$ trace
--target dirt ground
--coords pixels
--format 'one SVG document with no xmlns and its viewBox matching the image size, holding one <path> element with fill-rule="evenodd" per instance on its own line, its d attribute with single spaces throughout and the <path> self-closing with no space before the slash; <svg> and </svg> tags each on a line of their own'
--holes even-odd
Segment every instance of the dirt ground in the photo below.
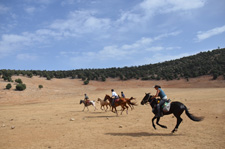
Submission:
<svg viewBox="0 0 225 149">
<path fill-rule="evenodd" d="M 113 79 L 109 79 L 105 82 L 90 81 L 89 85 L 83 85 L 82 80 L 72 79 L 53 79 L 49 81 L 44 78 L 37 77 L 29 78 L 18 76 L 13 76 L 12 79 L 21 78 L 28 88 L 24 91 L 15 91 L 15 83 L 12 83 L 12 89 L 6 91 L 5 87 L 8 83 L 0 79 L 0 149 L 76 149 L 80 148 L 85 149 L 97 149 L 104 148 L 111 149 L 120 148 L 144 149 L 151 148 L 155 149 L 160 148 L 174 149 L 179 148 L 190 149 L 197 148 L 211 149 L 213 148 L 220 149 L 224 148 L 225 144 L 225 80 L 221 78 L 213 81 L 207 76 L 199 78 L 191 79 L 187 82 L 186 80 L 164 81 L 142 81 L 138 80 L 120 81 Z M 156 125 L 157 131 L 152 126 L 151 119 L 154 116 L 149 105 L 140 105 L 140 102 L 146 93 L 150 92 L 155 95 L 155 90 L 152 86 L 156 84 L 161 85 L 168 97 L 173 101 L 178 101 L 183 103 L 189 108 L 189 112 L 197 116 L 204 116 L 204 120 L 200 122 L 195 122 L 191 120 L 183 112 L 182 117 L 183 121 L 175 134 L 170 133 L 175 126 L 177 120 L 171 115 L 165 116 L 161 118 L 160 123 L 165 125 L 169 128 L 164 129 Z M 91 100 L 103 99 L 106 93 L 110 95 L 112 87 L 119 94 L 122 90 L 127 97 L 135 96 L 137 105 L 133 111 L 129 109 L 128 114 L 124 113 L 118 116 L 110 111 L 105 112 L 100 109 L 100 104 L 96 102 L 98 110 L 94 111 L 94 107 L 89 107 L 89 111 L 82 111 L 83 105 L 79 105 L 79 101 L 84 98 L 84 92 L 88 95 Z M 43 89 L 39 89 L 38 85 L 43 85 Z"/>
</svg>

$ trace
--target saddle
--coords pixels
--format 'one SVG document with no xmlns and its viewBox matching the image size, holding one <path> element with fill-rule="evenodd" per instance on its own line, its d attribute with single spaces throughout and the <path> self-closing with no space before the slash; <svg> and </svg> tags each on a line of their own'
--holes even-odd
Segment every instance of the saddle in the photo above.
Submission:
<svg viewBox="0 0 225 149">
<path fill-rule="evenodd" d="M 115 102 L 118 102 L 119 100 L 119 98 L 115 99 Z"/>
<path fill-rule="evenodd" d="M 162 106 L 163 113 L 164 112 L 168 112 L 170 110 L 171 104 L 171 100 L 169 98 Z"/>
</svg>

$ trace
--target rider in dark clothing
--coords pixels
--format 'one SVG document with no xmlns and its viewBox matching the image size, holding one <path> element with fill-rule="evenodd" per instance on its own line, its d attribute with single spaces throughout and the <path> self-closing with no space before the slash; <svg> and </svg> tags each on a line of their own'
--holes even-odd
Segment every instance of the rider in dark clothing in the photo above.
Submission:
<svg viewBox="0 0 225 149">
<path fill-rule="evenodd" d="M 122 90 L 121 95 L 124 99 L 125 97 L 125 96 Z"/>
<path fill-rule="evenodd" d="M 161 112 L 160 109 L 163 104 L 167 101 L 167 97 L 163 90 L 162 91 L 161 86 L 157 85 L 154 86 L 154 87 L 157 91 L 155 96 L 151 97 L 154 98 L 155 98 L 159 96 L 161 100 L 160 101 L 157 105 L 157 112 L 156 117 L 160 118 L 159 117 L 161 116 Z"/>
<path fill-rule="evenodd" d="M 85 104 L 86 106 L 89 101 L 89 98 L 86 93 L 84 95 L 85 97 L 84 98 Z"/>
</svg>

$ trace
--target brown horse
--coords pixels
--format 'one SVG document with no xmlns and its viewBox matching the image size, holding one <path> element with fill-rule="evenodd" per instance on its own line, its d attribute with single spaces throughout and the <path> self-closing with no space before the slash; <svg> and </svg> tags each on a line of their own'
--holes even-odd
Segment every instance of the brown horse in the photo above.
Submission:
<svg viewBox="0 0 225 149">
<path fill-rule="evenodd" d="M 131 110 L 135 109 L 134 108 L 134 106 L 137 106 L 137 104 L 133 102 L 130 101 L 136 98 L 130 97 L 132 98 L 123 98 L 125 99 L 127 104 L 130 106 Z M 120 98 L 122 98 L 121 96 Z"/>
<path fill-rule="evenodd" d="M 104 99 L 104 101 L 108 100 L 112 106 L 112 113 L 114 108 L 115 109 L 115 113 L 116 113 L 118 117 L 117 109 L 116 108 L 117 106 L 121 106 L 122 107 L 121 116 L 123 112 L 126 108 L 127 109 L 126 113 L 128 114 L 128 106 L 125 104 L 127 103 L 125 99 L 123 98 L 119 98 L 119 100 L 114 102 L 114 105 L 112 105 L 112 101 L 113 99 L 108 95 L 106 95 Z"/>
<path fill-rule="evenodd" d="M 109 105 L 111 108 L 111 103 L 110 105 L 109 101 L 105 101 L 99 98 L 98 98 L 97 102 L 98 100 L 100 102 L 101 110 L 103 110 L 103 107 L 106 112 L 107 110 Z M 106 106 L 106 110 L 105 108 Z"/>
</svg>

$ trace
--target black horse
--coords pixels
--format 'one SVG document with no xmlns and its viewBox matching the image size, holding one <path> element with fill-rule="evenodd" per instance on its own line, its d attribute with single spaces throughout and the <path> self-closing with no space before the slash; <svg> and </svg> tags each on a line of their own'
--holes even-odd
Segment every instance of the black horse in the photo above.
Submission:
<svg viewBox="0 0 225 149">
<path fill-rule="evenodd" d="M 186 115 L 192 120 L 197 122 L 203 120 L 203 117 L 197 117 L 189 113 L 188 109 L 187 108 L 183 103 L 179 102 L 171 102 L 171 106 L 169 111 L 167 112 L 163 112 L 163 115 L 175 114 L 174 115 L 177 119 L 177 123 L 175 127 L 172 131 L 172 133 L 173 133 L 178 130 L 178 128 L 181 122 L 182 122 L 182 118 L 180 117 L 183 112 L 185 111 Z M 156 109 L 157 103 L 157 99 L 155 98 L 152 99 L 152 95 L 151 97 L 150 93 L 146 93 L 145 97 L 142 99 L 141 104 L 143 105 L 147 103 L 148 102 L 149 102 L 153 110 L 152 110 L 155 115 L 157 111 Z M 163 128 L 167 128 L 166 126 L 159 124 L 159 122 L 160 118 L 158 118 L 154 116 L 152 119 L 152 124 L 155 130 L 156 128 L 154 122 L 155 119 L 157 118 L 157 120 L 156 124 Z"/>
</svg>

